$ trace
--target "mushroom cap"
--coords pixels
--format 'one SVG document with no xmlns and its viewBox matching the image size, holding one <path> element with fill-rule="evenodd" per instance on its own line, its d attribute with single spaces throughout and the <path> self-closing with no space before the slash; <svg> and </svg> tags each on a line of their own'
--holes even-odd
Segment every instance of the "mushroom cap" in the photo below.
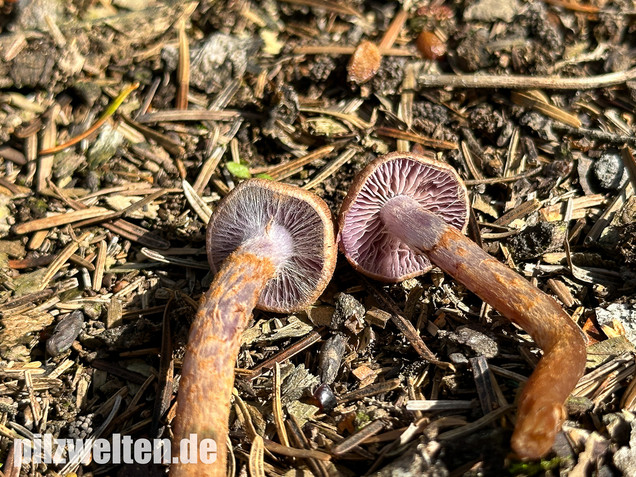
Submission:
<svg viewBox="0 0 636 477">
<path fill-rule="evenodd" d="M 339 247 L 355 269 L 372 278 L 386 282 L 397 282 L 429 272 L 432 266 L 426 255 L 413 250 L 386 231 L 380 217 L 380 209 L 391 198 L 402 195 L 406 195 L 417 201 L 428 211 L 439 215 L 448 223 L 464 231 L 467 224 L 469 206 L 466 188 L 456 171 L 450 165 L 412 153 L 397 152 L 388 154 L 373 161 L 357 175 L 340 209 L 339 224 Z"/>
<path fill-rule="evenodd" d="M 281 242 L 280 249 L 285 251 L 284 258 L 273 261 L 277 264 L 276 276 L 267 282 L 259 298 L 257 308 L 267 311 L 287 313 L 303 309 L 315 302 L 325 289 L 334 271 L 337 254 L 332 216 L 325 202 L 313 193 L 291 185 L 260 179 L 251 179 L 243 182 L 230 192 L 218 205 L 208 224 L 206 238 L 208 260 L 213 273 L 217 272 L 226 258 L 246 241 L 263 235 L 266 228 L 279 231 L 277 237 Z"/>
</svg>

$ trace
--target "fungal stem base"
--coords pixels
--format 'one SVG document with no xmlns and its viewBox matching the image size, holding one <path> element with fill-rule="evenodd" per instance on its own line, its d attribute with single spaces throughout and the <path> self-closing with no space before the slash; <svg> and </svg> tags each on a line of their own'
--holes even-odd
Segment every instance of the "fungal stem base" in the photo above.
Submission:
<svg viewBox="0 0 636 477">
<path fill-rule="evenodd" d="M 176 417 L 174 423 L 174 456 L 178 455 L 178 446 L 181 439 L 188 438 L 190 434 L 197 434 L 198 442 L 205 438 L 213 438 L 217 445 L 217 461 L 211 464 L 199 462 L 173 465 L 170 473 L 172 477 L 197 476 L 226 476 L 226 445 L 231 397 L 234 381 L 234 367 L 241 343 L 241 337 L 265 283 L 275 275 L 275 267 L 270 259 L 239 248 L 224 263 L 207 292 L 202 299 L 190 332 L 187 349 L 182 368 Z"/>
</svg>

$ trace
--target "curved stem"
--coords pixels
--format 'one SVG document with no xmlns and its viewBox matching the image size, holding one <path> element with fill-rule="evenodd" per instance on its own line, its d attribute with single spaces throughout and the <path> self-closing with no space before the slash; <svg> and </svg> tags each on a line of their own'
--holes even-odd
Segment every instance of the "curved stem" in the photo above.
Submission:
<svg viewBox="0 0 636 477">
<path fill-rule="evenodd" d="M 275 266 L 271 259 L 252 253 L 241 248 L 228 257 L 202 301 L 191 328 L 185 357 L 183 362 L 176 415 L 174 425 L 173 457 L 178 455 L 181 440 L 195 433 L 199 443 L 206 438 L 213 438 L 217 446 L 217 461 L 209 464 L 198 461 L 194 463 L 182 463 L 171 466 L 170 475 L 175 477 L 226 476 L 226 445 L 231 396 L 234 382 L 234 367 L 240 347 L 240 339 L 265 284 L 275 273 Z"/>
<path fill-rule="evenodd" d="M 382 209 L 381 216 L 386 228 L 414 249 L 421 251 L 436 265 L 460 282 L 503 315 L 529 333 L 544 354 L 522 391 L 518 405 L 518 416 L 511 444 L 514 451 L 521 457 L 539 458 L 549 451 L 565 415 L 564 403 L 584 371 L 586 356 L 585 342 L 581 331 L 554 299 L 534 286 L 515 272 L 488 254 L 454 227 L 449 225 L 436 215 L 427 211 L 411 198 L 400 196 L 389 201 Z"/>
</svg>

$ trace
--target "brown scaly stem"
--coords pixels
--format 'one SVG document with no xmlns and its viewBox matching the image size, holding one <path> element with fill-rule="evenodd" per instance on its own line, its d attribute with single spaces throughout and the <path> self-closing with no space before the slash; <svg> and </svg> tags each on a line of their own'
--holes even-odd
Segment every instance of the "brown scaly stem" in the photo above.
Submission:
<svg viewBox="0 0 636 477">
<path fill-rule="evenodd" d="M 226 443 L 228 432 L 229 407 L 234 381 L 234 366 L 240 347 L 241 335 L 246 326 L 264 285 L 275 273 L 275 267 L 271 260 L 239 249 L 226 260 L 202 300 L 191 329 L 183 365 L 179 392 L 177 416 L 174 423 L 173 457 L 178 454 L 180 440 L 196 433 L 199 442 L 205 438 L 215 439 L 217 446 L 217 461 L 211 464 L 198 463 L 172 465 L 170 475 L 174 477 L 226 476 Z"/>
<path fill-rule="evenodd" d="M 538 459 L 549 451 L 565 416 L 564 403 L 584 371 L 586 356 L 585 342 L 580 330 L 553 298 L 541 291 L 515 272 L 485 252 L 456 228 L 448 224 L 436 215 L 427 211 L 411 198 L 404 196 L 398 196 L 388 201 L 381 211 L 381 216 L 386 228 L 412 248 L 425 254 L 432 262 L 457 280 L 507 318 L 528 332 L 543 351 L 544 355 L 526 384 L 519 399 L 517 421 L 511 443 L 513 450 L 521 457 Z"/>
</svg>

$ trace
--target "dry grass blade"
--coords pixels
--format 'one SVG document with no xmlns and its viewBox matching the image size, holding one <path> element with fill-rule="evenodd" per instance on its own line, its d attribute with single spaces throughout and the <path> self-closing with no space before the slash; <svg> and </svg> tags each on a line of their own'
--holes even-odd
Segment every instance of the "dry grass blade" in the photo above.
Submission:
<svg viewBox="0 0 636 477">
<path fill-rule="evenodd" d="M 92 234 L 86 231 L 79 239 L 75 240 L 68 244 L 49 266 L 41 282 L 38 287 L 38 290 L 43 290 L 47 287 L 49 282 L 75 252 L 83 242 L 87 241 Z"/>
<path fill-rule="evenodd" d="M 425 137 L 415 133 L 403 131 L 397 129 L 386 127 L 377 127 L 375 130 L 376 134 L 397 139 L 415 142 L 431 148 L 453 150 L 458 149 L 458 145 L 452 142 Z"/>
<path fill-rule="evenodd" d="M 320 451 L 307 449 L 301 449 L 283 445 L 267 439 L 264 439 L 265 447 L 270 452 L 290 457 L 306 459 L 314 459 L 324 461 L 330 461 L 332 457 L 328 454 Z"/>
<path fill-rule="evenodd" d="M 94 207 L 81 210 L 72 211 L 47 217 L 41 219 L 37 219 L 14 226 L 13 232 L 20 235 L 36 231 L 49 229 L 55 227 L 98 217 L 104 217 L 113 213 L 109 210 L 99 207 Z"/>
<path fill-rule="evenodd" d="M 199 261 L 168 256 L 162 254 L 154 250 L 143 247 L 141 250 L 142 255 L 150 259 L 158 262 L 200 269 L 209 270 L 209 266 L 207 263 Z"/>
<path fill-rule="evenodd" d="M 407 128 L 411 129 L 413 122 L 413 104 L 415 96 L 414 90 L 416 85 L 415 78 L 415 68 L 411 65 L 406 67 L 404 79 L 402 85 L 402 91 L 399 104 L 398 117 L 403 121 Z"/>
<path fill-rule="evenodd" d="M 308 190 L 314 188 L 337 171 L 353 157 L 357 152 L 353 149 L 347 149 L 335 159 L 331 161 L 308 182 L 302 187 Z"/>
<path fill-rule="evenodd" d="M 175 105 L 176 109 L 186 110 L 188 107 L 188 100 L 190 76 L 190 64 L 189 43 L 185 28 L 185 21 L 180 21 L 178 27 L 179 51 L 179 59 L 177 72 L 178 90 Z"/>
<path fill-rule="evenodd" d="M 141 199 L 133 203 L 120 211 L 114 212 L 106 216 L 89 219 L 79 222 L 74 226 L 81 227 L 98 223 L 103 221 L 115 219 L 121 217 L 125 217 L 137 210 L 144 207 L 160 197 L 167 193 L 167 189 L 161 189 L 153 192 Z"/>
<path fill-rule="evenodd" d="M 132 92 L 139 87 L 139 83 L 135 83 L 123 89 L 121 93 L 117 96 L 107 108 L 101 117 L 89 128 L 84 132 L 76 136 L 64 143 L 54 147 L 46 148 L 40 151 L 39 155 L 43 156 L 59 152 L 78 143 L 98 130 L 115 112 L 131 92 Z"/>
<path fill-rule="evenodd" d="M 136 119 L 140 123 L 173 122 L 185 121 L 189 122 L 196 121 L 231 121 L 236 119 L 241 116 L 241 112 L 228 110 L 219 111 L 199 110 L 176 110 L 164 110 L 141 115 Z"/>
<path fill-rule="evenodd" d="M 514 172 L 518 172 L 523 169 L 522 165 L 517 164 L 518 149 L 519 143 L 519 128 L 515 128 L 510 139 L 508 151 L 507 152 L 503 175 L 505 177 L 510 177 Z"/>
<path fill-rule="evenodd" d="M 154 235 L 144 228 L 121 219 L 117 219 L 112 223 L 108 223 L 102 224 L 103 227 L 108 229 L 132 241 L 137 242 L 147 247 L 162 249 L 166 249 L 170 247 L 170 242 L 160 237 Z"/>
<path fill-rule="evenodd" d="M 460 148 L 468 169 L 473 177 L 477 180 L 483 180 L 483 175 L 481 171 L 477 166 L 473 156 L 473 153 L 465 140 L 460 143 Z"/>
<path fill-rule="evenodd" d="M 557 107 L 546 102 L 545 98 L 540 94 L 535 91 L 516 91 L 511 93 L 511 98 L 514 103 L 521 106 L 528 107 L 536 110 L 557 121 L 568 125 L 577 128 L 582 126 L 582 123 L 578 117 L 572 114 L 568 113 Z"/>
<path fill-rule="evenodd" d="M 493 375 L 490 371 L 486 358 L 483 355 L 469 359 L 471 366 L 479 400 L 483 413 L 486 414 L 500 406 L 500 399 L 504 401 L 499 390 Z"/>
<path fill-rule="evenodd" d="M 355 114 L 344 113 L 337 111 L 323 109 L 306 107 L 300 107 L 299 110 L 303 112 L 332 116 L 342 120 L 349 123 L 354 127 L 360 129 L 369 129 L 373 127 L 373 123 L 367 122 L 363 120 Z"/>
<path fill-rule="evenodd" d="M 100 240 L 97 246 L 97 256 L 95 262 L 95 270 L 93 276 L 93 289 L 98 292 L 101 289 L 103 280 L 105 266 L 107 254 L 107 246 L 105 240 Z"/>
<path fill-rule="evenodd" d="M 122 119 L 130 126 L 142 134 L 146 138 L 155 141 L 168 152 L 172 155 L 179 157 L 185 155 L 185 148 L 169 137 L 149 127 L 143 125 L 131 119 L 126 115 L 121 115 Z"/>
<path fill-rule="evenodd" d="M 409 411 L 437 411 L 462 410 L 471 409 L 475 407 L 475 401 L 457 400 L 408 400 L 405 407 Z"/>
<path fill-rule="evenodd" d="M 609 224 L 612 216 L 625 202 L 634 192 L 631 182 L 627 182 L 618 192 L 616 196 L 609 206 L 605 209 L 601 215 L 596 221 L 585 238 L 585 243 L 589 244 L 595 242 L 600 236 L 602 232 Z"/>
<path fill-rule="evenodd" d="M 204 225 L 208 223 L 212 214 L 212 210 L 203 200 L 197 193 L 193 187 L 185 180 L 183 180 L 182 184 L 184 195 L 190 205 L 202 221 L 203 221 Z"/>
<path fill-rule="evenodd" d="M 399 35 L 408 17 L 407 11 L 401 8 L 396 14 L 392 20 L 389 26 L 385 32 L 378 46 L 381 51 L 392 47 Z"/>
<path fill-rule="evenodd" d="M 507 226 L 516 220 L 523 219 L 540 209 L 543 202 L 535 198 L 524 202 L 518 206 L 513 208 L 497 219 L 495 220 L 494 225 Z"/>
<path fill-rule="evenodd" d="M 216 146 L 213 150 L 208 159 L 204 163 L 192 187 L 197 194 L 201 195 L 208 184 L 219 164 L 225 152 L 226 148 L 223 146 Z"/>
<path fill-rule="evenodd" d="M 293 53 L 299 55 L 327 55 L 331 56 L 350 55 L 355 52 L 356 47 L 332 44 L 330 45 L 305 45 L 294 48 Z M 403 48 L 389 48 L 385 49 L 379 49 L 380 54 L 384 56 L 411 57 L 418 56 L 413 51 Z"/>
<path fill-rule="evenodd" d="M 466 180 L 464 185 L 471 186 L 483 184 L 492 184 L 514 182 L 520 179 L 528 178 L 537 175 L 542 171 L 542 167 L 540 167 L 524 173 L 508 177 L 482 178 L 484 179 Z"/>
<path fill-rule="evenodd" d="M 253 173 L 265 173 L 275 180 L 281 180 L 292 175 L 297 171 L 302 169 L 304 166 L 324 157 L 331 153 L 335 149 L 335 145 L 328 145 L 317 149 L 308 154 L 297 158 L 285 163 L 265 168 L 261 168 L 250 170 Z"/>
<path fill-rule="evenodd" d="M 572 295 L 569 289 L 562 281 L 554 279 L 550 279 L 546 282 L 550 288 L 557 296 L 566 307 L 572 307 L 575 303 L 574 297 Z"/>
<path fill-rule="evenodd" d="M 54 158 L 52 155 L 48 155 L 40 154 L 37 161 L 36 184 L 36 189 L 39 193 L 46 189 L 47 185 L 47 182 L 51 176 Z M 41 146 L 45 149 L 51 149 L 55 144 L 56 137 L 57 133 L 56 120 L 61 108 L 57 103 L 51 109 L 47 119 L 46 125 L 44 129 L 42 142 Z M 33 134 L 32 141 L 37 141 L 37 137 Z"/>
<path fill-rule="evenodd" d="M 233 390 L 233 394 L 235 401 L 236 407 L 242 415 L 243 424 L 246 433 L 249 439 L 252 440 L 258 436 L 258 434 L 252 420 L 251 414 L 248 409 L 244 401 L 242 400 L 237 391 L 235 387 Z"/>
<path fill-rule="evenodd" d="M 273 379 L 273 416 L 279 440 L 285 446 L 289 446 L 289 440 L 284 423 L 284 417 L 281 400 L 281 381 L 280 366 L 279 362 L 274 364 Z"/>
<path fill-rule="evenodd" d="M 264 462 L 264 448 L 265 450 L 264 442 L 262 436 L 257 435 L 253 438 L 250 451 L 249 458 L 249 463 L 248 463 L 250 475 L 253 477 L 265 477 Z"/>
</svg>

